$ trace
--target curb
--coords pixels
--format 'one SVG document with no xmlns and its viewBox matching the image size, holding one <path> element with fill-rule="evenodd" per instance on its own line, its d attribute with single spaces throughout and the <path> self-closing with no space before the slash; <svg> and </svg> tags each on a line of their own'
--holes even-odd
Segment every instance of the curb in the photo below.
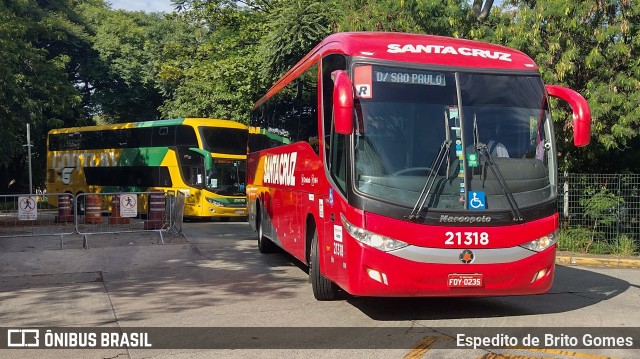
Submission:
<svg viewBox="0 0 640 359">
<path fill-rule="evenodd" d="M 608 257 L 591 257 L 576 255 L 556 255 L 556 264 L 566 266 L 588 266 L 595 267 L 618 268 L 640 268 L 640 258 L 636 259 Z"/>
</svg>

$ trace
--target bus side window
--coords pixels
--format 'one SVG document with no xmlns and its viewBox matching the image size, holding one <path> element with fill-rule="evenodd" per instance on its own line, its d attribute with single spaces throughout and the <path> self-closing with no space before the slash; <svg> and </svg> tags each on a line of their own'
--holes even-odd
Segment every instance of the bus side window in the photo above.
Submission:
<svg viewBox="0 0 640 359">
<path fill-rule="evenodd" d="M 300 76 L 298 84 L 298 95 L 296 99 L 298 107 L 298 126 L 297 131 L 298 133 L 297 140 L 308 142 L 316 154 L 320 155 L 318 143 L 318 120 L 317 116 L 318 90 L 318 65 L 313 65 Z"/>
<path fill-rule="evenodd" d="M 198 143 L 196 135 L 193 127 L 184 125 L 179 125 L 181 126 L 177 126 L 176 133 L 176 138 L 175 145 L 179 146 L 183 146 L 198 147 Z"/>
<path fill-rule="evenodd" d="M 167 147 L 175 145 L 175 134 L 176 126 L 170 126 L 168 127 L 159 127 L 154 129 L 152 140 L 152 145 L 155 147 Z"/>
</svg>

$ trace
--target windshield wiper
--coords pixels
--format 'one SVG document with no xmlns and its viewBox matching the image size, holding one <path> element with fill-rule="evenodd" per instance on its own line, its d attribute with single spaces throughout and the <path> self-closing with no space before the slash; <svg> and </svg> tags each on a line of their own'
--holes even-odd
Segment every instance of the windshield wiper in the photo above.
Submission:
<svg viewBox="0 0 640 359">
<path fill-rule="evenodd" d="M 431 169 L 424 186 L 412 211 L 406 218 L 413 221 L 417 220 L 419 218 L 419 214 L 424 207 L 432 188 L 436 181 L 437 177 L 437 173 L 440 169 L 449 151 L 452 141 L 447 138 L 442 144 L 438 153 L 434 159 L 430 168 Z"/>
<path fill-rule="evenodd" d="M 485 144 L 479 143 L 477 145 L 477 150 L 481 151 L 485 155 L 486 159 L 486 163 L 493 174 L 496 178 L 503 192 L 507 199 L 509 205 L 515 222 L 520 222 L 524 220 L 521 213 L 519 208 L 513 196 L 512 192 L 509 188 L 497 165 L 493 160 L 489 150 Z"/>
</svg>

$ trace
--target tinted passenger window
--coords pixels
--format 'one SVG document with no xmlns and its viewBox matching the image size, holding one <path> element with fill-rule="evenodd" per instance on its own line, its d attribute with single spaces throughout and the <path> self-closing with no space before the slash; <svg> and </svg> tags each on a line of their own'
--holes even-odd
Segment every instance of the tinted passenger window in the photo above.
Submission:
<svg viewBox="0 0 640 359">
<path fill-rule="evenodd" d="M 255 151 L 284 144 L 301 141 L 308 142 L 318 154 L 318 66 L 314 64 L 301 75 L 286 86 L 280 91 L 254 111 L 252 115 L 251 124 L 253 133 L 249 140 L 249 151 Z"/>
</svg>

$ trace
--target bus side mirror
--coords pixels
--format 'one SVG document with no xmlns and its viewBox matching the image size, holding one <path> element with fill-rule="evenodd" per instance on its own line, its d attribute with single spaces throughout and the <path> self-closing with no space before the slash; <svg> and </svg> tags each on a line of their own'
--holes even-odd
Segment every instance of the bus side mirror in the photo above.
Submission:
<svg viewBox="0 0 640 359">
<path fill-rule="evenodd" d="M 337 70 L 332 73 L 332 77 L 334 84 L 333 95 L 334 117 L 335 131 L 340 134 L 349 135 L 353 132 L 353 84 L 344 70 Z"/>
<path fill-rule="evenodd" d="M 200 155 L 204 158 L 204 161 L 205 171 L 210 171 L 213 167 L 213 160 L 210 152 L 197 148 L 189 148 L 189 150 L 194 152 Z"/>
<path fill-rule="evenodd" d="M 589 105 L 582 95 L 575 91 L 561 86 L 551 85 L 546 85 L 547 93 L 551 96 L 566 101 L 572 107 L 573 113 L 573 127 L 574 131 L 573 136 L 575 146 L 580 147 L 588 145 L 590 141 L 591 123 L 591 117 Z"/>
</svg>

